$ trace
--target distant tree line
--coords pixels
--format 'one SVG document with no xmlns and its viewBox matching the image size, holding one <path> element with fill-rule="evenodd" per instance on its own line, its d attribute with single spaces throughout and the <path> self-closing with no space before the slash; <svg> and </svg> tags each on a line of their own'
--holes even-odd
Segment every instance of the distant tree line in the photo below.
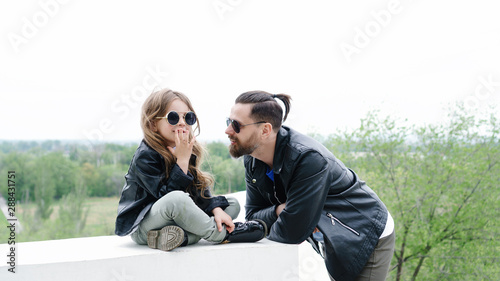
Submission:
<svg viewBox="0 0 500 281">
<path fill-rule="evenodd" d="M 5 175 L 8 170 L 15 170 L 18 175 L 18 181 L 17 200 L 23 202 L 36 202 L 44 200 L 44 204 L 49 205 L 52 200 L 57 200 L 68 194 L 78 185 L 83 185 L 86 191 L 86 195 L 92 197 L 101 197 L 118 196 L 124 184 L 124 178 L 138 143 L 128 143 L 124 144 L 108 143 L 95 144 L 89 147 L 88 143 L 53 140 L 46 141 L 0 141 L 0 172 Z M 212 173 L 216 183 L 213 189 L 215 193 L 226 193 L 245 190 L 244 171 L 241 161 L 230 157 L 227 145 L 221 142 L 206 143 L 207 154 L 204 158 L 202 169 Z M 6 186 L 2 185 L 1 193 L 6 194 Z M 44 217 L 50 215 L 42 212 Z"/>
<path fill-rule="evenodd" d="M 16 171 L 19 180 L 17 199 L 23 202 L 35 202 L 42 199 L 48 202 L 54 199 L 59 199 L 70 192 L 78 184 L 85 185 L 88 196 L 117 196 L 123 184 L 123 178 L 135 149 L 132 145 L 122 145 L 107 143 L 89 147 L 85 144 L 57 141 L 29 142 L 22 141 L 14 142 L 3 141 L 0 145 L 0 169 L 2 173 L 7 169 Z"/>
</svg>

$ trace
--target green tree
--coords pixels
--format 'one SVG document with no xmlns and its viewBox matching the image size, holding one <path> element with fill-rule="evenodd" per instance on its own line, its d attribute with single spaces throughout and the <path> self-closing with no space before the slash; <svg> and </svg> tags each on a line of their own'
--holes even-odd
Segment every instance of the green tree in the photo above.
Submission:
<svg viewBox="0 0 500 281">
<path fill-rule="evenodd" d="M 79 237 L 83 232 L 87 220 L 89 209 L 85 204 L 87 197 L 87 188 L 80 177 L 76 177 L 75 182 L 74 189 L 68 194 L 61 199 L 58 213 L 58 217 L 56 221 L 56 231 L 53 239 L 57 239 L 75 237 Z"/>
<path fill-rule="evenodd" d="M 498 201 L 500 194 L 497 185 L 500 173 L 498 162 L 500 158 L 499 132 L 500 125 L 494 114 L 482 117 L 465 111 L 461 106 L 450 113 L 449 119 L 446 124 L 420 127 L 408 126 L 403 122 L 389 118 L 381 118 L 377 112 L 371 112 L 362 122 L 360 128 L 350 133 L 346 132 L 329 137 L 327 144 L 334 153 L 336 144 L 351 151 L 341 153 L 344 161 L 358 172 L 379 195 L 388 207 L 395 220 L 397 241 L 394 263 L 396 273 L 392 276 L 397 280 L 431 280 L 435 279 L 448 280 L 498 280 L 500 275 L 494 261 L 498 259 L 498 225 L 496 218 L 499 212 Z"/>
<path fill-rule="evenodd" d="M 215 181 L 215 192 L 218 194 L 228 193 L 245 190 L 246 186 L 245 181 L 245 173 L 242 161 L 242 158 L 238 159 L 235 159 L 230 156 L 228 146 L 221 142 L 212 142 L 206 145 L 208 154 L 202 167 L 203 170 L 213 174 Z"/>
<path fill-rule="evenodd" d="M 0 171 L 3 176 L 7 176 L 8 171 L 16 171 L 16 201 L 26 201 L 30 200 L 30 196 L 33 196 L 33 188 L 31 185 L 31 176 L 28 171 L 30 164 L 34 159 L 25 153 L 13 151 L 6 154 L 0 155 Z M 5 195 L 7 192 L 7 185 L 1 185 L 0 193 Z"/>
<path fill-rule="evenodd" d="M 49 218 L 53 211 L 53 207 L 52 205 L 56 191 L 55 186 L 55 178 L 53 175 L 54 170 L 46 163 L 44 158 L 42 157 L 36 159 L 33 168 L 32 175 L 34 179 L 34 199 L 37 207 L 36 216 L 44 220 Z"/>
<path fill-rule="evenodd" d="M 100 184 L 102 185 L 102 193 L 94 195 L 98 196 L 108 197 L 111 196 L 119 196 L 125 182 L 125 178 L 124 177 L 128 169 L 128 166 L 120 165 L 105 165 L 100 167 L 98 171 L 100 180 Z"/>
<path fill-rule="evenodd" d="M 46 154 L 42 154 L 34 160 L 34 164 L 29 169 L 33 176 L 34 192 L 34 198 L 38 208 L 37 213 L 43 220 L 49 218 L 52 212 L 52 203 L 54 199 L 60 198 L 64 195 L 69 193 L 74 187 L 74 182 L 77 172 L 75 163 L 72 162 L 60 152 L 51 152 Z"/>
<path fill-rule="evenodd" d="M 211 157 L 216 156 L 220 157 L 224 160 L 226 159 L 230 159 L 231 157 L 229 153 L 228 145 L 220 141 L 216 141 L 218 142 L 211 142 L 206 145 L 207 152 L 210 158 Z"/>
<path fill-rule="evenodd" d="M 245 173 L 242 161 L 241 159 L 227 159 L 223 160 L 217 157 L 212 166 L 213 169 L 212 172 L 215 176 L 216 190 L 217 193 L 230 193 L 245 190 L 246 187 L 245 182 Z"/>
</svg>

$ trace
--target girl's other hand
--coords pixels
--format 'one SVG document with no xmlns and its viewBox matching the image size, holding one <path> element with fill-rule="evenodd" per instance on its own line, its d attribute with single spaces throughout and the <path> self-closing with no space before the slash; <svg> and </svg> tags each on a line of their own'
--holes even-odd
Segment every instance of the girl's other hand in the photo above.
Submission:
<svg viewBox="0 0 500 281">
<path fill-rule="evenodd" d="M 223 229 L 223 223 L 226 227 L 226 230 L 230 233 L 234 230 L 235 226 L 233 222 L 231 217 L 219 207 L 217 207 L 212 210 L 212 212 L 214 215 L 214 219 L 217 225 L 218 230 L 220 233 Z"/>
</svg>

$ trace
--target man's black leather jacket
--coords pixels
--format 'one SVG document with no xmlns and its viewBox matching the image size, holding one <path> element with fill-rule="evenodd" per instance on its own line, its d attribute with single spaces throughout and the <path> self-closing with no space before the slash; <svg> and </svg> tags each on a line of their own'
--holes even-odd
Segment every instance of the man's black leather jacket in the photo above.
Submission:
<svg viewBox="0 0 500 281">
<path fill-rule="evenodd" d="M 388 213 L 386 207 L 374 192 L 349 169 L 319 142 L 292 129 L 283 126 L 278 133 L 273 162 L 274 183 L 266 174 L 267 164 L 250 156 L 245 156 L 247 193 L 246 206 L 246 220 L 260 219 L 267 223 L 270 230 L 268 238 L 275 241 L 294 244 L 304 242 L 318 226 L 324 237 L 326 249 L 325 260 L 328 271 L 336 280 L 352 280 L 358 275 L 371 255 L 386 224 Z M 275 207 L 286 202 L 286 207 L 277 218 Z"/>
<path fill-rule="evenodd" d="M 166 168 L 164 158 L 157 152 L 142 141 L 135 153 L 130 166 L 128 172 L 125 176 L 126 182 L 123 188 L 118 208 L 118 215 L 116 220 L 115 233 L 120 236 L 124 236 L 133 232 L 145 216 L 155 202 L 163 196 L 172 191 L 176 190 L 188 192 L 196 205 L 211 217 L 213 208 L 220 207 L 224 210 L 229 204 L 226 198 L 222 196 L 212 197 L 208 189 L 204 192 L 204 196 L 201 196 L 201 192 L 195 189 L 193 183 L 197 178 L 190 173 L 185 174 L 177 164 L 173 165 L 168 178 L 165 177 Z M 197 156 L 192 155 L 190 164 L 194 165 Z"/>
</svg>

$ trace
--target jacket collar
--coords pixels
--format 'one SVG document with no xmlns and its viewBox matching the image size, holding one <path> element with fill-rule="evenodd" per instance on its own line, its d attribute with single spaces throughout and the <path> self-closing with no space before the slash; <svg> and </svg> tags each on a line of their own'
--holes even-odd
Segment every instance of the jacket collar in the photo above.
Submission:
<svg viewBox="0 0 500 281">
<path fill-rule="evenodd" d="M 290 138 L 290 128 L 286 127 L 287 126 L 282 126 L 279 131 L 276 138 L 276 142 L 274 151 L 273 166 L 273 170 L 275 174 L 279 174 L 281 171 L 283 164 L 285 155 L 285 151 L 289 142 Z"/>
</svg>

